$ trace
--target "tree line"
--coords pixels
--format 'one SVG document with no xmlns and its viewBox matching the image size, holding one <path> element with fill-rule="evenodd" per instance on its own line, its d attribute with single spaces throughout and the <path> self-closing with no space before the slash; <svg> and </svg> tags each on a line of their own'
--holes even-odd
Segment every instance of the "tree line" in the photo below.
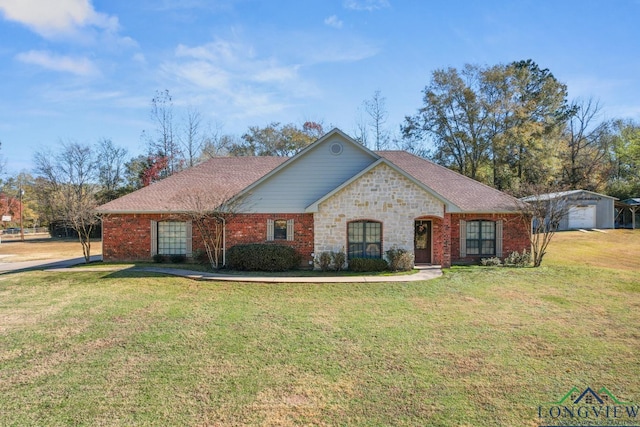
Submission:
<svg viewBox="0 0 640 427">
<path fill-rule="evenodd" d="M 403 149 L 429 159 L 488 185 L 515 195 L 524 195 L 532 185 L 558 189 L 583 189 L 601 192 L 623 199 L 640 195 L 640 124 L 632 120 L 606 119 L 602 117 L 602 107 L 596 100 L 569 100 L 567 86 L 531 60 L 488 66 L 467 64 L 462 69 L 450 68 L 434 70 L 423 92 L 423 103 L 394 130 L 388 123 L 385 99 L 378 90 L 365 101 L 351 133 L 358 142 L 372 149 Z M 292 156 L 324 134 L 322 122 L 308 121 L 301 124 L 271 122 L 264 126 L 251 126 L 240 136 L 222 133 L 220 126 L 206 122 L 199 110 L 189 107 L 176 111 L 170 91 L 164 90 L 155 93 L 150 103 L 150 129 L 143 130 L 141 137 L 147 153 L 130 158 L 126 149 L 106 137 L 91 144 L 74 141 L 60 141 L 54 148 L 38 151 L 34 156 L 35 169 L 32 174 L 24 172 L 1 181 L 0 207 L 6 214 L 15 210 L 15 195 L 25 190 L 22 206 L 26 224 L 64 224 L 80 234 L 90 235 L 97 222 L 94 212 L 95 207 L 215 156 Z"/>
<path fill-rule="evenodd" d="M 461 70 L 453 68 L 436 70 L 424 90 L 423 104 L 414 115 L 407 116 L 401 127 L 401 140 L 404 148 L 430 158 L 436 162 L 498 189 L 519 195 L 533 184 L 565 189 L 583 189 L 605 193 L 623 199 L 640 195 L 640 125 L 635 121 L 603 119 L 601 105 L 593 99 L 568 101 L 567 86 L 556 79 L 548 69 L 542 69 L 530 60 L 486 67 L 467 65 Z M 430 148 L 425 150 L 425 140 L 430 142 Z"/>
</svg>

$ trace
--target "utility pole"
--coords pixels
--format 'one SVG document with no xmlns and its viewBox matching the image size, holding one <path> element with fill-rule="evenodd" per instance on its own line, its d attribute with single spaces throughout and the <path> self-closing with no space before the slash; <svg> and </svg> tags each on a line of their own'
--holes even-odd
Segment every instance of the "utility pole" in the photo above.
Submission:
<svg viewBox="0 0 640 427">
<path fill-rule="evenodd" d="M 22 203 L 23 199 L 24 191 L 21 187 L 19 190 L 19 201 L 20 221 L 20 229 L 21 241 L 25 242 L 24 241 L 24 237 L 23 218 L 23 208 Z"/>
</svg>

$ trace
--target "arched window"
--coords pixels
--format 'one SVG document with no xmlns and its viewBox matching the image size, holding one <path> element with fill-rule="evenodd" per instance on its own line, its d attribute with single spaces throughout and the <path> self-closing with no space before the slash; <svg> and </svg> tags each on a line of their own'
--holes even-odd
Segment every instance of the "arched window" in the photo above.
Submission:
<svg viewBox="0 0 640 427">
<path fill-rule="evenodd" d="M 381 258 L 382 254 L 382 232 L 381 223 L 372 221 L 356 221 L 348 223 L 348 258 Z"/>
</svg>

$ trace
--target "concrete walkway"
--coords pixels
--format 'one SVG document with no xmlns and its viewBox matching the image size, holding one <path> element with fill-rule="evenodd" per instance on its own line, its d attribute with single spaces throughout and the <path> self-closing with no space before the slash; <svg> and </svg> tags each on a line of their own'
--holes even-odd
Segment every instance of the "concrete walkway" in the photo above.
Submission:
<svg viewBox="0 0 640 427">
<path fill-rule="evenodd" d="M 31 270 L 41 270 L 55 272 L 67 271 L 72 272 L 94 271 L 98 272 L 117 271 L 139 271 L 172 275 L 197 280 L 245 282 L 272 283 L 365 283 L 388 282 L 411 282 L 429 280 L 439 277 L 443 274 L 439 265 L 417 266 L 418 272 L 414 274 L 379 276 L 347 276 L 287 277 L 246 275 L 224 274 L 204 272 L 168 267 L 135 267 L 101 266 L 78 268 L 72 268 L 73 266 L 84 263 L 84 258 L 75 258 L 73 259 L 19 262 L 11 263 L 0 263 L 0 274 Z M 100 260 L 100 256 L 90 258 L 92 262 Z"/>
<path fill-rule="evenodd" d="M 288 277 L 242 275 L 211 273 L 159 267 L 146 267 L 134 268 L 133 270 L 143 271 L 167 274 L 184 277 L 196 280 L 226 281 L 241 282 L 276 283 L 365 283 L 388 282 L 411 282 L 428 280 L 440 277 L 442 273 L 440 266 L 426 266 L 422 267 L 418 267 L 418 272 L 414 274 L 393 275 L 385 276 L 344 276 Z"/>
</svg>

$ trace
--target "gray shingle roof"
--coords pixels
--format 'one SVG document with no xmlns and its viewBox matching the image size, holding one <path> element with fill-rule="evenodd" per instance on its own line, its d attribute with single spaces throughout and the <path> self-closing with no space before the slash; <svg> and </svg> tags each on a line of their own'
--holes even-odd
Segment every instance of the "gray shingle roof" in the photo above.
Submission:
<svg viewBox="0 0 640 427">
<path fill-rule="evenodd" d="M 221 194 L 227 197 L 236 194 L 261 178 L 286 161 L 286 157 L 217 157 L 103 205 L 98 208 L 100 213 L 152 213 L 184 211 L 185 194 L 196 189 L 209 194 Z M 515 210 L 518 200 L 506 194 L 432 162 L 403 151 L 378 151 L 377 155 L 384 158 L 406 172 L 417 180 L 457 206 L 464 212 L 490 213 L 495 212 L 509 212 Z"/>
<path fill-rule="evenodd" d="M 399 167 L 419 181 L 459 207 L 464 212 L 488 213 L 495 212 L 510 212 L 516 210 L 519 202 L 516 198 L 437 164 L 404 151 L 378 151 L 377 154 Z"/>
<path fill-rule="evenodd" d="M 146 213 L 177 212 L 184 211 L 185 194 L 194 189 L 199 189 L 201 193 L 214 194 L 219 194 L 227 198 L 236 194 L 271 171 L 289 158 L 283 157 L 265 157 L 216 157 L 143 188 L 100 206 L 97 210 L 101 213 Z"/>
</svg>

